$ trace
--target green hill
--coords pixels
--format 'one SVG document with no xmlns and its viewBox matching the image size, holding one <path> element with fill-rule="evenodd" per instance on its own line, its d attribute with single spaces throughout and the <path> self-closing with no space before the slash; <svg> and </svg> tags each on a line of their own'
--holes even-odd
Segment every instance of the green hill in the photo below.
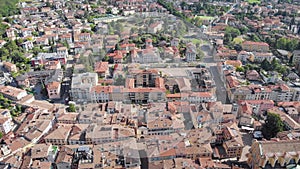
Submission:
<svg viewBox="0 0 300 169">
<path fill-rule="evenodd" d="M 8 16 L 16 14 L 20 13 L 19 12 L 19 11 L 17 7 L 17 2 L 18 4 L 19 0 L 0 0 L 0 16 Z"/>
</svg>

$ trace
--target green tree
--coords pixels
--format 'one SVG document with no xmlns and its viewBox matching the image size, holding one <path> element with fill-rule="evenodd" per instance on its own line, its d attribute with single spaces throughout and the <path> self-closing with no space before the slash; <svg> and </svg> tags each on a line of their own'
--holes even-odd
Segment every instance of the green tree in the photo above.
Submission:
<svg viewBox="0 0 300 169">
<path fill-rule="evenodd" d="M 224 41 L 225 44 L 230 44 L 235 37 L 236 39 L 236 37 L 241 35 L 241 32 L 239 31 L 240 30 L 233 27 L 228 26 L 228 27 L 225 28 Z"/>
<path fill-rule="evenodd" d="M 264 59 L 261 63 L 261 68 L 267 71 L 271 70 L 272 68 L 271 64 L 270 63 L 267 59 Z"/>
<path fill-rule="evenodd" d="M 276 114 L 268 112 L 267 115 L 267 119 L 266 117 L 265 124 L 263 126 L 262 131 L 265 138 L 268 139 L 274 138 L 277 134 L 279 132 L 283 131 L 284 124 L 283 123 L 283 122 L 278 114 Z"/>
<path fill-rule="evenodd" d="M 236 68 L 236 71 L 239 72 L 245 72 L 245 69 L 241 66 L 240 66 Z"/>
<path fill-rule="evenodd" d="M 68 112 L 76 112 L 76 108 L 74 104 L 69 104 Z"/>
<path fill-rule="evenodd" d="M 0 134 L 0 140 L 3 136 L 3 133 L 1 131 Z"/>
<path fill-rule="evenodd" d="M 258 42 L 260 41 L 260 39 L 256 34 L 252 34 L 251 37 L 251 41 Z"/>
</svg>

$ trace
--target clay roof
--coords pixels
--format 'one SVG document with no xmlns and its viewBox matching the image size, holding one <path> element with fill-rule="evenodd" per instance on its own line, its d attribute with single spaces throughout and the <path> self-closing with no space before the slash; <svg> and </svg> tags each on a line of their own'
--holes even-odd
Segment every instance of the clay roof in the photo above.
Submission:
<svg viewBox="0 0 300 169">
<path fill-rule="evenodd" d="M 108 62 L 97 62 L 95 65 L 95 72 L 100 73 L 105 73 L 108 69 Z"/>
</svg>

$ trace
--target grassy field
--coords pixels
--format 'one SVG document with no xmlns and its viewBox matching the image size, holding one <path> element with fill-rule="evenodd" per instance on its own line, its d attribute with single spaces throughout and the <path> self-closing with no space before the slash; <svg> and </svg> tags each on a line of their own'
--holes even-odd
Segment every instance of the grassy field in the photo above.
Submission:
<svg viewBox="0 0 300 169">
<path fill-rule="evenodd" d="M 202 20 L 211 20 L 215 18 L 211 16 L 195 16 L 195 18 L 200 18 Z"/>
<path fill-rule="evenodd" d="M 253 3 L 260 4 L 262 2 L 259 0 L 247 0 L 248 3 L 253 4 Z"/>
<path fill-rule="evenodd" d="M 241 39 L 243 38 L 237 37 L 233 39 L 233 42 L 236 44 L 240 44 L 245 40 Z"/>
</svg>

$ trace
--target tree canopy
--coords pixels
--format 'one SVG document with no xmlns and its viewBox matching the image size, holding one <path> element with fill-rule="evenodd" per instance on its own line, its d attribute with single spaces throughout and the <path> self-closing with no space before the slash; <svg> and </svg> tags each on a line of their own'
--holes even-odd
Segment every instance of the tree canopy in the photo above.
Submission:
<svg viewBox="0 0 300 169">
<path fill-rule="evenodd" d="M 298 48 L 299 41 L 295 39 L 293 39 L 282 37 L 283 38 L 279 38 L 276 43 L 276 48 L 280 49 L 289 50 L 287 51 L 292 51 Z"/>
<path fill-rule="evenodd" d="M 225 28 L 224 41 L 225 44 L 230 44 L 233 40 L 235 38 L 238 36 L 242 35 L 241 34 L 240 30 L 236 28 L 228 26 L 228 27 Z"/>
<path fill-rule="evenodd" d="M 261 62 L 261 68 L 267 71 L 277 71 L 279 73 L 284 74 L 288 73 L 288 70 L 286 66 L 280 64 L 278 60 L 277 59 L 273 59 L 271 62 L 271 63 L 265 59 Z"/>
<path fill-rule="evenodd" d="M 265 138 L 268 139 L 274 138 L 277 134 L 279 132 L 283 131 L 284 124 L 283 123 L 283 122 L 278 114 L 276 114 L 268 112 L 267 115 L 267 119 L 266 117 L 265 124 L 263 126 L 262 131 Z"/>
<path fill-rule="evenodd" d="M 19 0 L 1 0 L 0 7 L 0 15 L 4 16 L 4 17 L 17 14 L 19 13 L 19 11 L 17 7 L 17 2 L 18 4 Z"/>
<path fill-rule="evenodd" d="M 74 104 L 69 104 L 68 112 L 76 112 L 76 108 Z"/>
</svg>

